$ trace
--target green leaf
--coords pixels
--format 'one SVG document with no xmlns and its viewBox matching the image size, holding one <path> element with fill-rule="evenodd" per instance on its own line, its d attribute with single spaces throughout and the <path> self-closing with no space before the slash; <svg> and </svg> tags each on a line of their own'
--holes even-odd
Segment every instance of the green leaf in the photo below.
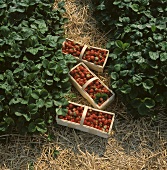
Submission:
<svg viewBox="0 0 167 170">
<path fill-rule="evenodd" d="M 31 93 L 31 97 L 32 97 L 37 100 L 38 98 L 39 100 L 39 92 L 37 91 L 33 91 L 35 92 Z"/>
<path fill-rule="evenodd" d="M 15 124 L 14 123 L 14 122 L 13 118 L 9 117 L 5 116 L 7 117 L 4 117 L 4 121 L 9 125 Z"/>
<path fill-rule="evenodd" d="M 149 112 L 149 107 L 148 109 L 144 103 L 141 103 L 139 107 L 138 106 L 138 111 L 140 115 L 147 115 Z"/>
<path fill-rule="evenodd" d="M 3 106 L 0 102 L 0 112 L 3 111 Z"/>
<path fill-rule="evenodd" d="M 115 67 L 114 68 L 115 72 L 119 72 L 121 69 L 121 64 L 117 64 L 113 66 Z"/>
<path fill-rule="evenodd" d="M 162 94 L 158 94 L 155 96 L 155 100 L 158 102 L 162 103 L 164 100 L 164 98 Z"/>
<path fill-rule="evenodd" d="M 127 84 L 124 84 L 120 89 L 121 92 L 125 94 L 126 94 L 130 93 L 131 89 L 131 86 Z"/>
<path fill-rule="evenodd" d="M 51 80 L 47 79 L 46 82 L 47 85 L 50 86 L 53 84 L 53 80 L 49 79 Z"/>
<path fill-rule="evenodd" d="M 28 127 L 28 131 L 31 132 L 35 132 L 36 130 L 36 126 L 34 122 L 31 122 Z"/>
<path fill-rule="evenodd" d="M 57 36 L 47 35 L 46 40 L 48 44 L 52 47 L 55 47 L 55 49 L 57 45 L 57 41 L 59 37 Z"/>
<path fill-rule="evenodd" d="M 22 116 L 22 113 L 18 112 L 15 112 L 15 115 L 18 116 Z"/>
<path fill-rule="evenodd" d="M 115 72 L 112 72 L 111 75 L 111 79 L 116 80 L 119 78 L 119 74 Z"/>
<path fill-rule="evenodd" d="M 113 52 L 113 54 L 118 55 L 122 53 L 122 49 L 120 48 L 115 48 Z"/>
<path fill-rule="evenodd" d="M 154 87 L 154 83 L 151 79 L 147 79 L 143 82 L 143 86 L 144 88 L 149 90 L 150 89 Z"/>
<path fill-rule="evenodd" d="M 152 32 L 155 32 L 156 31 L 156 27 L 157 26 L 153 25 L 151 27 Z"/>
<path fill-rule="evenodd" d="M 37 113 L 38 109 L 37 105 L 35 104 L 29 104 L 28 107 L 28 112 L 29 110 L 30 114 L 34 114 Z"/>
<path fill-rule="evenodd" d="M 30 54 L 36 55 L 38 52 L 38 48 L 35 48 L 31 47 L 26 50 L 26 51 L 32 53 Z"/>
<path fill-rule="evenodd" d="M 0 74 L 0 80 L 3 80 L 4 78 L 3 74 Z"/>
<path fill-rule="evenodd" d="M 48 31 L 48 28 L 45 22 L 45 21 L 40 19 L 39 21 L 38 19 L 38 27 L 39 31 L 43 34 L 47 31 Z"/>
<path fill-rule="evenodd" d="M 120 71 L 120 76 L 124 77 L 128 75 L 129 71 L 130 70 L 122 70 L 124 71 Z"/>
<path fill-rule="evenodd" d="M 66 109 L 60 108 L 56 108 L 56 111 L 57 115 L 61 115 L 65 116 L 66 115 L 68 110 Z"/>
<path fill-rule="evenodd" d="M 58 101 L 54 100 L 54 105 L 57 106 L 67 106 L 68 105 L 68 101 L 64 98 Z"/>
<path fill-rule="evenodd" d="M 53 101 L 51 100 L 47 100 L 45 103 L 46 108 L 51 108 L 53 105 Z"/>
<path fill-rule="evenodd" d="M 45 58 L 42 62 L 42 64 L 44 68 L 48 68 L 49 64 L 49 61 L 46 59 Z"/>
<path fill-rule="evenodd" d="M 10 31 L 11 30 L 7 27 L 9 26 L 1 26 L 0 28 L 0 32 L 3 36 L 7 37 L 9 35 Z"/>
<path fill-rule="evenodd" d="M 133 11 L 138 12 L 140 7 L 139 6 L 138 4 L 134 4 L 129 6 L 131 7 Z"/>
<path fill-rule="evenodd" d="M 115 44 L 116 44 L 117 47 L 123 49 L 123 45 L 124 45 L 122 41 L 120 40 L 116 40 Z"/>
<path fill-rule="evenodd" d="M 41 98 L 45 98 L 48 97 L 49 94 L 47 90 L 45 89 L 44 89 L 40 91 L 40 94 Z"/>
<path fill-rule="evenodd" d="M 153 60 L 157 60 L 159 57 L 159 53 L 158 52 L 154 52 L 150 51 L 149 54 L 150 58 Z"/>
<path fill-rule="evenodd" d="M 163 80 L 163 84 L 167 87 L 167 78 L 166 76 Z"/>
<path fill-rule="evenodd" d="M 150 109 L 151 107 L 152 109 L 155 105 L 155 101 L 153 99 L 149 98 L 145 98 L 144 101 L 145 106 Z"/>
<path fill-rule="evenodd" d="M 44 105 L 44 101 L 41 99 L 40 99 L 36 102 L 38 103 L 36 103 L 38 108 L 42 108 Z"/>
<path fill-rule="evenodd" d="M 36 127 L 37 131 L 41 132 L 42 133 L 46 133 L 47 131 L 47 129 L 45 125 L 40 126 L 42 125 L 37 125 Z"/>
<path fill-rule="evenodd" d="M 164 62 L 165 61 L 167 60 L 167 53 L 165 51 L 164 53 L 160 53 L 160 61 Z"/>
<path fill-rule="evenodd" d="M 125 50 L 127 50 L 130 46 L 130 44 L 128 43 L 124 43 L 122 48 Z"/>
<path fill-rule="evenodd" d="M 103 0 L 101 4 L 97 6 L 97 10 L 102 10 L 106 9 L 104 2 Z"/>
<path fill-rule="evenodd" d="M 8 6 L 6 5 L 8 4 L 4 3 L 0 5 L 0 9 L 5 8 Z"/>
<path fill-rule="evenodd" d="M 110 53 L 109 56 L 111 58 L 114 60 L 115 59 L 117 59 L 117 55 L 113 53 Z"/>
</svg>

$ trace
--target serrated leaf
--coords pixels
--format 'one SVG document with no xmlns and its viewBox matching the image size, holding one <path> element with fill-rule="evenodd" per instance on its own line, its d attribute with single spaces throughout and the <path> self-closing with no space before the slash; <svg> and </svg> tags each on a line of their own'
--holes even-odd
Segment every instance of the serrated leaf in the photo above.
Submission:
<svg viewBox="0 0 167 170">
<path fill-rule="evenodd" d="M 37 93 L 31 93 L 31 97 L 32 97 L 37 100 L 38 98 L 39 100 L 39 94 Z"/>
<path fill-rule="evenodd" d="M 122 48 L 125 50 L 127 50 L 130 46 L 130 44 L 128 43 L 124 43 Z"/>
<path fill-rule="evenodd" d="M 157 60 L 159 57 L 159 53 L 158 52 L 154 52 L 150 51 L 149 54 L 150 58 L 153 60 Z"/>
<path fill-rule="evenodd" d="M 117 59 L 117 55 L 113 53 L 110 53 L 109 56 L 111 58 L 114 60 L 115 59 Z"/>
<path fill-rule="evenodd" d="M 129 6 L 131 7 L 133 11 L 138 12 L 140 7 L 139 6 L 138 4 L 134 4 Z"/>
<path fill-rule="evenodd" d="M 120 76 L 124 77 L 128 75 L 129 71 L 130 70 L 122 70 L 124 71 L 120 71 Z"/>
<path fill-rule="evenodd" d="M 131 86 L 127 84 L 124 84 L 120 89 L 121 92 L 125 94 L 126 94 L 130 93 L 131 89 Z"/>
<path fill-rule="evenodd" d="M 45 103 L 46 108 L 51 108 L 53 105 L 53 101 L 51 100 L 47 100 Z"/>
<path fill-rule="evenodd" d="M 122 49 L 120 48 L 115 48 L 113 52 L 113 54 L 118 55 L 122 53 Z"/>
<path fill-rule="evenodd" d="M 42 64 L 44 68 L 48 68 L 49 64 L 49 61 L 46 59 L 45 58 L 42 62 Z"/>
<path fill-rule="evenodd" d="M 44 101 L 41 99 L 39 99 L 36 103 L 38 108 L 42 108 L 44 105 Z"/>
<path fill-rule="evenodd" d="M 53 84 L 53 80 L 51 80 L 47 79 L 46 82 L 47 85 L 50 86 Z"/>
<path fill-rule="evenodd" d="M 56 108 L 56 112 L 58 116 L 59 115 L 65 116 L 66 115 L 68 110 L 66 109 L 60 108 Z"/>
<path fill-rule="evenodd" d="M 165 51 L 164 53 L 160 53 L 160 61 L 164 62 L 165 61 L 167 60 L 167 53 Z"/>
<path fill-rule="evenodd" d="M 32 53 L 30 54 L 36 55 L 38 52 L 38 48 L 35 48 L 31 47 L 26 50 L 26 51 Z"/>
<path fill-rule="evenodd" d="M 117 47 L 123 49 L 123 42 L 120 40 L 116 40 L 116 41 L 115 43 Z"/>
<path fill-rule="evenodd" d="M 22 113 L 18 112 L 15 112 L 15 115 L 18 116 L 22 116 Z"/>
<path fill-rule="evenodd" d="M 117 64 L 113 66 L 115 67 L 114 68 L 115 72 L 119 72 L 121 69 L 121 64 Z"/>
<path fill-rule="evenodd" d="M 161 103 L 162 102 L 164 101 L 164 98 L 162 94 L 157 94 L 155 97 L 155 99 L 156 101 Z"/>
<path fill-rule="evenodd" d="M 145 98 L 144 101 L 145 106 L 150 109 L 151 107 L 152 109 L 155 105 L 155 101 L 153 99 L 149 98 Z"/>
<path fill-rule="evenodd" d="M 37 105 L 35 104 L 29 104 L 28 107 L 28 112 L 29 110 L 30 114 L 34 114 L 37 113 L 38 109 Z"/>
<path fill-rule="evenodd" d="M 149 90 L 149 89 L 153 88 L 154 84 L 154 83 L 151 79 L 147 79 L 143 82 L 143 86 L 144 88 Z"/>
<path fill-rule="evenodd" d="M 116 80 L 119 78 L 119 74 L 116 72 L 112 72 L 111 75 L 111 79 Z"/>
</svg>

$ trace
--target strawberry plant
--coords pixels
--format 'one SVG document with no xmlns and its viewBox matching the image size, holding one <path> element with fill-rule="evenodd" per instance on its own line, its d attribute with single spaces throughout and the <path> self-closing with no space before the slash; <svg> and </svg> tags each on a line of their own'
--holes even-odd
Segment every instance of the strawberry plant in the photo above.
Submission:
<svg viewBox="0 0 167 170">
<path fill-rule="evenodd" d="M 77 82 L 80 86 L 82 86 L 90 79 L 94 77 L 89 71 L 85 66 L 84 68 L 84 64 L 83 66 L 82 64 L 78 66 L 70 72 L 70 74 Z"/>
<path fill-rule="evenodd" d="M 103 66 L 105 60 L 107 56 L 108 51 L 107 50 L 92 48 L 94 47 L 87 47 L 82 58 L 82 59 L 95 64 L 98 65 Z"/>
<path fill-rule="evenodd" d="M 53 9 L 53 1 L 45 0 L 35 0 L 31 1 L 15 0 L 12 1 L 2 0 L 0 2 L 0 81 L 0 133 L 9 131 L 13 127 L 22 133 L 28 133 L 38 132 L 45 133 L 47 130 L 47 125 L 53 122 L 53 118 L 57 112 L 58 115 L 67 113 L 66 106 L 68 103 L 64 97 L 64 95 L 70 90 L 69 75 L 68 77 L 69 66 L 75 62 L 74 58 L 69 55 L 63 55 L 61 49 L 65 39 L 63 38 L 64 34 L 63 26 L 67 19 L 62 17 L 62 15 L 65 11 L 63 2 L 58 3 L 58 8 Z"/>
<path fill-rule="evenodd" d="M 120 98 L 125 104 L 129 113 L 140 115 L 148 115 L 153 117 L 159 113 L 159 107 L 167 108 L 167 77 L 166 79 L 167 71 L 167 22 L 166 18 L 167 16 L 167 0 L 136 0 L 132 1 L 128 0 L 95 0 L 93 3 L 95 8 L 94 15 L 102 26 L 103 31 L 106 31 L 110 41 L 107 43 L 107 47 L 110 51 L 110 66 L 109 70 L 111 77 L 111 86 L 117 93 Z"/>
<path fill-rule="evenodd" d="M 108 133 L 112 122 L 113 120 L 112 121 L 113 116 L 110 114 L 97 111 L 91 109 L 87 109 L 89 110 L 87 111 L 86 116 L 84 120 L 84 125 L 89 126 Z"/>
<path fill-rule="evenodd" d="M 87 85 L 85 89 L 84 89 L 95 102 L 100 106 L 112 96 L 112 94 L 103 84 L 102 85 L 98 79 L 91 82 L 91 83 Z"/>
<path fill-rule="evenodd" d="M 74 41 L 66 39 L 67 40 L 63 43 L 62 52 L 66 54 L 70 54 L 74 56 L 79 58 L 81 52 L 83 47 L 84 46 L 77 43 L 74 42 Z"/>
<path fill-rule="evenodd" d="M 65 108 L 68 110 L 66 115 L 59 115 L 58 118 L 61 119 L 69 121 L 80 124 L 80 123 L 84 109 L 82 106 L 78 106 L 71 103 L 69 103 L 69 105 Z"/>
</svg>

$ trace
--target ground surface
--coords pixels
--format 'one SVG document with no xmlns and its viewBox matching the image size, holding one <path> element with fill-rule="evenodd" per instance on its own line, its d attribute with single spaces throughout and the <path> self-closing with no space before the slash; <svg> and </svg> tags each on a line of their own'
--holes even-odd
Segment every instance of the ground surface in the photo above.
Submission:
<svg viewBox="0 0 167 170">
<path fill-rule="evenodd" d="M 106 139 L 76 130 L 60 126 L 49 128 L 53 138 L 50 142 L 47 135 L 35 136 L 23 136 L 16 134 L 0 136 L 1 141 L 0 146 L 0 169 L 3 170 L 69 170 L 167 170 L 167 133 L 166 129 L 167 125 L 167 118 L 164 117 L 163 109 L 160 111 L 159 120 L 153 123 L 150 119 L 142 118 L 134 121 L 126 112 L 122 103 L 117 98 L 107 110 L 115 113 L 116 116 L 111 137 Z M 90 0 L 85 1 L 81 0 L 66 0 L 66 6 L 67 12 L 66 17 L 69 17 L 69 22 L 65 27 L 66 33 L 66 37 L 70 38 L 85 44 L 99 47 L 103 47 L 107 39 L 107 35 L 100 33 L 96 27 L 96 22 L 91 16 L 92 9 L 87 5 L 91 3 Z M 73 87 L 71 94 L 70 100 L 80 102 L 78 103 L 89 105 Z M 106 72 L 102 75 L 96 74 L 108 85 L 109 83 Z M 57 157 L 57 151 L 60 151 Z"/>
</svg>

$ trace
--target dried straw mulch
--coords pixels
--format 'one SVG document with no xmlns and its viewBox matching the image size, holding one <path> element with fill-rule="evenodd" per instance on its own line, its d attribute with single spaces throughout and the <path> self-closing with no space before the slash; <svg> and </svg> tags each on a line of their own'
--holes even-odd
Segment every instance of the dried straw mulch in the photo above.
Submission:
<svg viewBox="0 0 167 170">
<path fill-rule="evenodd" d="M 134 121 L 126 112 L 124 106 L 117 98 L 112 105 L 106 110 L 116 113 L 116 116 L 112 134 L 110 138 L 106 139 L 76 130 L 68 128 L 62 126 L 50 127 L 50 132 L 52 135 L 52 139 L 50 142 L 47 135 L 24 136 L 16 134 L 12 134 L 0 136 L 0 169 L 3 170 L 167 170 L 167 119 L 164 115 L 163 108 L 160 112 L 158 121 L 153 122 L 149 119 L 143 118 Z M 72 0 L 66 0 L 66 6 L 67 12 L 66 17 L 68 17 L 70 22 L 65 27 L 67 37 L 86 44 L 101 47 L 103 47 L 107 39 L 105 35 L 100 33 L 96 27 L 96 22 L 91 16 L 92 9 L 88 6 L 92 1 Z M 75 89 L 72 89 L 70 100 L 89 105 L 80 95 Z M 109 84 L 107 77 L 107 73 L 101 75 L 98 74 L 106 84 Z M 60 151 L 57 157 L 57 151 Z"/>
</svg>

